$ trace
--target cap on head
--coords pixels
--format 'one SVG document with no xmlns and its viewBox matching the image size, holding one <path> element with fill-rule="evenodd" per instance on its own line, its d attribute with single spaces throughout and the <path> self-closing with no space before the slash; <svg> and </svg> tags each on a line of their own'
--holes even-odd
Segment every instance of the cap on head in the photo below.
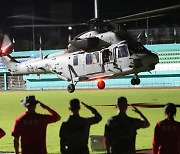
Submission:
<svg viewBox="0 0 180 154">
<path fill-rule="evenodd" d="M 70 108 L 72 111 L 76 111 L 80 109 L 80 101 L 77 99 L 71 99 L 69 103 L 70 107 Z"/>
<path fill-rule="evenodd" d="M 39 101 L 35 99 L 35 96 L 34 95 L 31 95 L 27 96 L 23 99 L 25 100 L 21 100 L 21 104 L 25 106 L 26 107 L 33 105 L 36 105 Z"/>
<path fill-rule="evenodd" d="M 172 116 L 176 115 L 176 106 L 172 103 L 167 103 L 164 108 L 164 111 L 166 115 L 172 115 Z"/>
</svg>

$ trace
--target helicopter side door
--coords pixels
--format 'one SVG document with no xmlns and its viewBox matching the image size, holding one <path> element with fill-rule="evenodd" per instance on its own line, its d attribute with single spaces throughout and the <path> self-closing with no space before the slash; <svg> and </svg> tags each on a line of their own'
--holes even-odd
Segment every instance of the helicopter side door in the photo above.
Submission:
<svg viewBox="0 0 180 154">
<path fill-rule="evenodd" d="M 115 61 L 117 65 L 117 67 L 121 69 L 123 73 L 124 71 L 129 69 L 129 64 L 130 66 L 131 60 L 129 58 L 129 54 L 127 45 L 123 44 L 121 45 L 120 45 L 115 48 L 115 53 L 116 51 L 115 56 Z"/>
<path fill-rule="evenodd" d="M 85 60 L 85 54 L 75 54 L 77 55 L 73 55 L 73 67 L 77 75 L 78 76 L 82 76 L 86 75 L 86 71 Z"/>
</svg>

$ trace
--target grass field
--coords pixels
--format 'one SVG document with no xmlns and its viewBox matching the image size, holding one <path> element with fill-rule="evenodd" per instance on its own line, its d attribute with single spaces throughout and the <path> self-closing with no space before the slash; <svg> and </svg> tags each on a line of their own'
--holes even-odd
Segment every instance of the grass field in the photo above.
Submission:
<svg viewBox="0 0 180 154">
<path fill-rule="evenodd" d="M 2 91 L 0 93 L 0 127 L 6 131 L 7 135 L 0 140 L 0 151 L 13 152 L 13 139 L 11 135 L 12 126 L 14 121 L 16 117 L 24 112 L 25 108 L 20 105 L 20 101 L 25 97 L 23 96 L 34 94 L 38 100 L 39 100 L 54 109 L 60 114 L 62 118 L 58 123 L 52 124 L 48 126 L 47 135 L 47 147 L 48 153 L 59 153 L 59 130 L 62 122 L 69 116 L 68 105 L 69 100 L 73 98 L 78 98 L 83 101 L 90 105 L 110 104 L 114 104 L 116 100 L 119 96 L 124 96 L 128 98 L 129 103 L 145 103 L 164 104 L 168 102 L 172 102 L 176 104 L 180 104 L 180 89 L 128 89 L 119 90 L 117 89 L 112 90 L 77 90 L 72 94 L 70 94 L 66 91 L 61 90 L 53 91 L 6 91 L 8 92 Z M 138 130 L 137 138 L 136 143 L 136 149 L 150 149 L 154 127 L 157 121 L 164 119 L 164 114 L 162 108 L 157 109 L 143 108 L 139 108 L 145 115 L 149 120 L 151 124 L 150 128 Z M 95 107 L 101 113 L 103 120 L 98 124 L 91 127 L 90 135 L 103 135 L 104 130 L 104 126 L 107 119 L 111 116 L 116 114 L 117 110 L 113 107 Z M 81 116 L 91 116 L 92 114 L 86 108 L 82 107 L 80 112 Z M 135 117 L 138 117 L 138 115 L 131 111 L 131 107 L 128 110 L 128 115 Z M 37 107 L 37 112 L 44 113 L 48 113 L 38 106 Z M 175 119 L 180 121 L 180 109 L 178 109 L 177 114 Z M 92 154 L 98 153 L 96 152 L 92 152 Z"/>
</svg>

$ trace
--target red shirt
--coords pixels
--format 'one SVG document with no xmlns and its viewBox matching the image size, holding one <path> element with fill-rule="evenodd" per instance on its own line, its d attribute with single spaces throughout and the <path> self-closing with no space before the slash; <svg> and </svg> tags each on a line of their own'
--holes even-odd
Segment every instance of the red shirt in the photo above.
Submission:
<svg viewBox="0 0 180 154">
<path fill-rule="evenodd" d="M 57 117 L 52 115 L 44 115 L 35 113 L 31 114 L 30 114 L 26 112 L 25 113 L 18 117 L 15 121 L 12 131 L 12 136 L 17 137 L 21 137 L 21 140 L 22 154 L 45 154 L 47 153 L 46 146 L 46 129 L 48 124 L 54 122 L 58 121 Z"/>
<path fill-rule="evenodd" d="M 174 119 L 169 120 L 167 119 L 164 120 L 157 123 L 155 128 L 153 142 L 153 154 L 180 154 L 180 122 L 174 121 Z"/>
</svg>

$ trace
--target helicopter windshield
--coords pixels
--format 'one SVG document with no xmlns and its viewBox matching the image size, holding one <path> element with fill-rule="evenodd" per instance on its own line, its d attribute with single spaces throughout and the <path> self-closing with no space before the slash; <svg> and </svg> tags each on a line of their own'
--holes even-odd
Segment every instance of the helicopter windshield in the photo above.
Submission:
<svg viewBox="0 0 180 154">
<path fill-rule="evenodd" d="M 129 56 L 128 55 L 127 47 L 125 46 L 119 46 L 118 49 L 118 58 L 121 58 Z"/>
<path fill-rule="evenodd" d="M 149 53 L 150 51 L 145 48 L 142 44 L 138 43 L 130 43 L 132 44 L 128 44 L 128 47 L 130 54 L 139 53 Z"/>
</svg>

